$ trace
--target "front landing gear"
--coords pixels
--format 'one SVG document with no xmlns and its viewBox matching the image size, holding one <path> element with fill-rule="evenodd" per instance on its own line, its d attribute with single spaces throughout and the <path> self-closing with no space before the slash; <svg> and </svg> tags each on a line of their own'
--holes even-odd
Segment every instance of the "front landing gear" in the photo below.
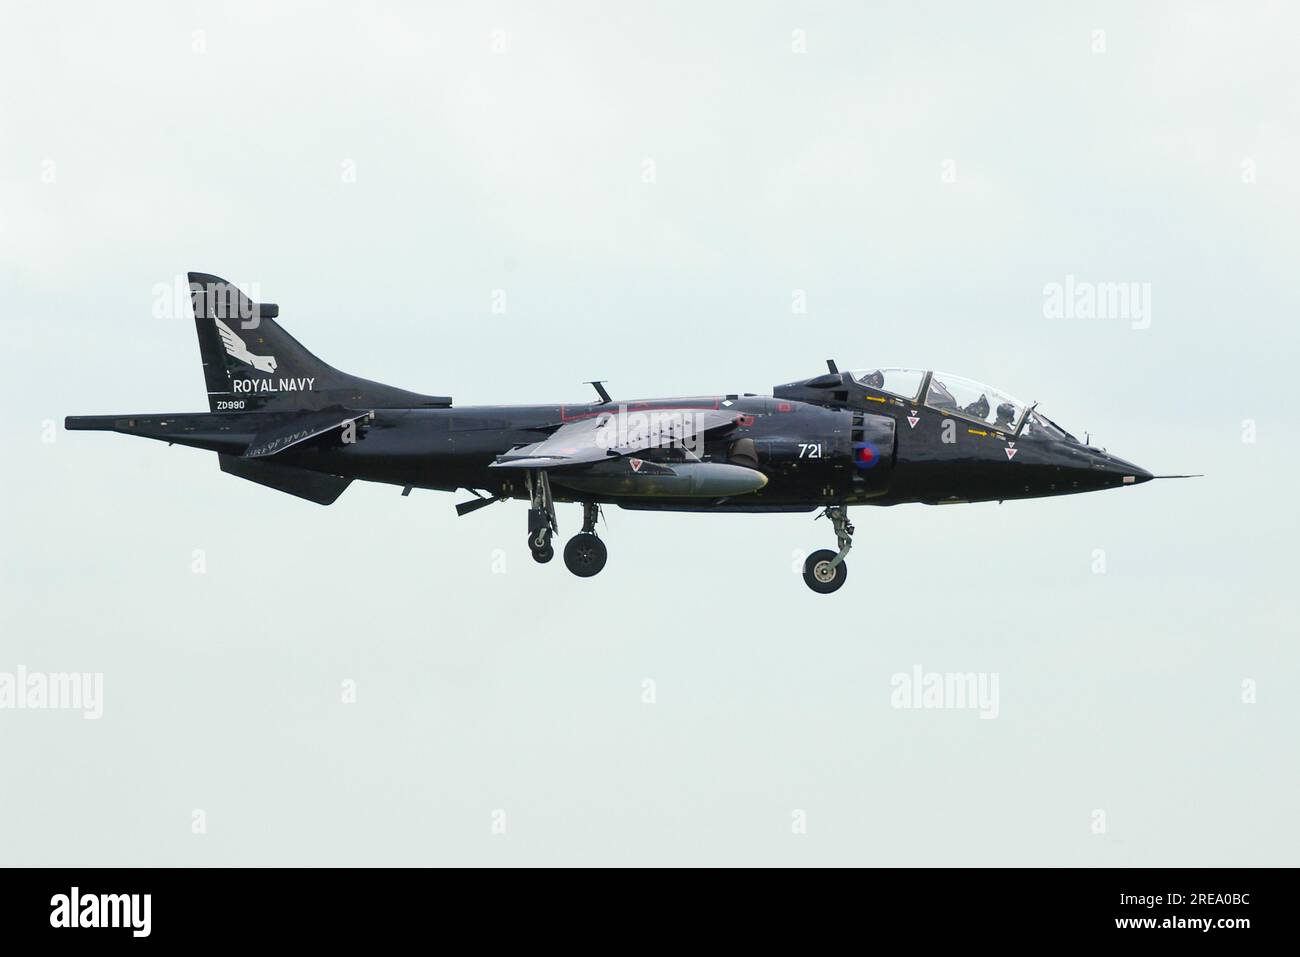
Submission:
<svg viewBox="0 0 1300 957">
<path fill-rule="evenodd" d="M 804 564 L 803 577 L 809 588 L 820 594 L 827 594 L 835 591 L 842 586 L 847 577 L 847 566 L 842 560 L 837 564 L 833 564 L 837 553 L 828 549 L 816 550 L 809 555 Z"/>
<path fill-rule="evenodd" d="M 846 508 L 842 506 L 829 506 L 821 513 L 832 521 L 836 534 L 839 551 L 835 552 L 828 549 L 818 550 L 809 555 L 804 564 L 803 577 L 809 588 L 820 594 L 828 594 L 839 589 L 847 578 L 847 568 L 845 558 L 852 547 L 852 536 L 855 530 L 853 525 L 848 521 Z"/>
<path fill-rule="evenodd" d="M 583 503 L 584 517 L 582 531 L 569 541 L 564 550 L 564 560 L 567 568 L 578 577 L 591 577 L 599 573 L 605 566 L 607 559 L 607 550 L 604 544 L 595 533 L 595 526 L 600 507 L 593 503 Z"/>
</svg>

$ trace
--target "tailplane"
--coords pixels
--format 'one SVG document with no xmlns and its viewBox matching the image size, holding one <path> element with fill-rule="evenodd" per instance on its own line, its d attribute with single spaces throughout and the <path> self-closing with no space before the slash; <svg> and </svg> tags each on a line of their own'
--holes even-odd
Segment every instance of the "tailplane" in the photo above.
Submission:
<svg viewBox="0 0 1300 957">
<path fill-rule="evenodd" d="M 213 275 L 193 272 L 188 276 L 210 407 L 213 412 L 312 410 L 340 407 L 376 409 L 389 408 L 449 407 L 452 398 L 414 393 L 344 373 L 321 361 L 277 324 L 278 305 L 253 303 L 236 285 Z"/>
</svg>

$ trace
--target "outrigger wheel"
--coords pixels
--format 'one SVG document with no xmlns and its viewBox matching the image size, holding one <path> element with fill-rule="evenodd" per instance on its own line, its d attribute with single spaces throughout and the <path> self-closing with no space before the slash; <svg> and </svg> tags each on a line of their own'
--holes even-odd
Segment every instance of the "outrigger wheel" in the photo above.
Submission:
<svg viewBox="0 0 1300 957">
<path fill-rule="evenodd" d="M 824 549 L 813 552 L 804 562 L 803 577 L 808 587 L 818 594 L 828 594 L 840 589 L 847 577 L 847 566 L 844 560 L 852 546 L 853 525 L 848 521 L 846 508 L 842 506 L 830 506 L 821 514 L 831 519 L 835 529 L 839 551 Z"/>
<path fill-rule="evenodd" d="M 554 548 L 551 542 L 551 531 L 548 527 L 544 527 L 529 533 L 528 545 L 533 558 L 537 563 L 548 563 L 554 556 Z"/>
<path fill-rule="evenodd" d="M 533 558 L 537 563 L 548 563 L 554 556 L 554 549 L 552 543 L 552 533 L 558 530 L 555 516 L 554 503 L 547 474 L 542 470 L 529 471 L 526 477 L 530 500 L 530 507 L 528 515 L 528 545 Z"/>
<path fill-rule="evenodd" d="M 605 566 L 607 559 L 607 548 L 595 533 L 595 526 L 599 513 L 599 506 L 594 503 L 583 503 L 583 522 L 582 531 L 569 540 L 564 550 L 564 560 L 567 568 L 578 577 L 591 577 L 599 573 Z"/>
</svg>

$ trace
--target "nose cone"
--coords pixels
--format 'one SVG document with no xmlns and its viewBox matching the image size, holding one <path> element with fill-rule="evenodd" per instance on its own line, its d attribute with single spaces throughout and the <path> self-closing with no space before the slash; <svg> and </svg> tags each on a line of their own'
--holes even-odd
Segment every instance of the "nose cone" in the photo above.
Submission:
<svg viewBox="0 0 1300 957">
<path fill-rule="evenodd" d="M 1153 477 L 1152 473 L 1120 458 L 1102 453 L 1098 457 L 1099 461 L 1097 467 L 1117 484 L 1122 485 L 1134 485 L 1150 481 Z"/>
</svg>

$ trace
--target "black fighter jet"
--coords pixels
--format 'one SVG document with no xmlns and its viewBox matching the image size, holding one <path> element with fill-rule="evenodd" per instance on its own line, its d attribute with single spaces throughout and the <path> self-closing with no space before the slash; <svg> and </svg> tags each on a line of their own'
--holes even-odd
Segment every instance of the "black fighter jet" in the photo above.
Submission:
<svg viewBox="0 0 1300 957">
<path fill-rule="evenodd" d="M 188 274 L 210 409 L 205 413 L 69 416 L 66 429 L 112 431 L 215 451 L 223 472 L 327 506 L 356 479 L 403 487 L 467 492 L 475 497 L 455 507 L 461 516 L 508 498 L 528 501 L 528 548 L 541 564 L 553 559 L 557 501 L 582 504 L 582 528 L 564 547 L 564 562 L 575 575 L 589 578 L 602 570 L 608 553 L 595 528 L 603 504 L 627 509 L 745 513 L 821 511 L 833 526 L 838 548 L 815 551 L 805 562 L 803 579 L 814 592 L 831 593 L 844 585 L 854 529 L 846 514 L 849 505 L 940 504 L 1053 496 L 1140 484 L 1155 477 L 1145 470 L 1077 439 L 1037 409 L 988 386 L 947 373 L 895 368 L 841 372 L 830 359 L 827 373 L 777 386 L 770 396 L 741 394 L 618 402 L 595 380 L 596 399 L 586 403 L 519 406 L 453 406 L 452 398 L 410 392 L 343 373 L 317 359 L 277 324 L 278 306 L 253 303 L 234 285 L 209 274 Z"/>
</svg>

